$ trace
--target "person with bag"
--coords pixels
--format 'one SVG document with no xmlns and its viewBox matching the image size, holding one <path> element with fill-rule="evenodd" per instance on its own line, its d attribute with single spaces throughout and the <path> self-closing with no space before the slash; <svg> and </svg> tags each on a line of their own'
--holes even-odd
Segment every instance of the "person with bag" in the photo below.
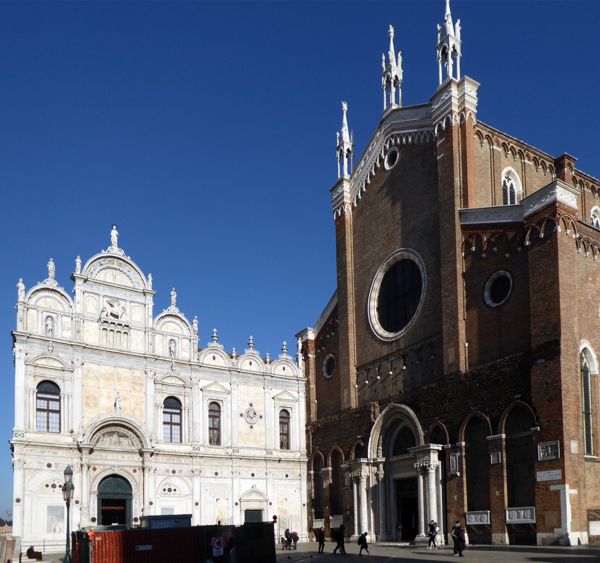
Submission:
<svg viewBox="0 0 600 563">
<path fill-rule="evenodd" d="M 363 532 L 359 537 L 357 542 L 360 547 L 359 554 L 359 555 L 363 555 L 362 554 L 363 549 L 366 550 L 367 554 L 369 554 L 367 538 L 367 532 Z"/>
<path fill-rule="evenodd" d="M 344 536 L 345 527 L 342 523 L 336 532 L 336 546 L 333 551 L 335 555 L 339 549 L 340 554 L 346 554 L 344 543 L 345 539 L 345 534 Z"/>
<path fill-rule="evenodd" d="M 453 526 L 451 535 L 453 540 L 454 548 L 454 556 L 463 556 L 463 552 L 465 548 L 466 540 L 464 529 L 462 527 L 460 521 L 456 521 Z"/>
<path fill-rule="evenodd" d="M 427 549 L 431 550 L 433 549 L 437 549 L 437 536 L 440 530 L 438 524 L 432 519 L 429 524 L 429 529 L 428 534 L 429 540 Z"/>
</svg>

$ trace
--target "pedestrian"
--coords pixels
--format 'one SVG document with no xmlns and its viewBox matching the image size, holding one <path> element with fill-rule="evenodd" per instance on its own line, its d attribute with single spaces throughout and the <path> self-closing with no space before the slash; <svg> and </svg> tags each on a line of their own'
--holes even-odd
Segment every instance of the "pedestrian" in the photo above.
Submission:
<svg viewBox="0 0 600 563">
<path fill-rule="evenodd" d="M 460 521 L 457 520 L 453 526 L 451 535 L 453 540 L 454 548 L 454 556 L 463 556 L 463 549 L 464 551 L 466 541 L 464 529 L 462 527 Z"/>
<path fill-rule="evenodd" d="M 333 551 L 335 555 L 339 549 L 340 554 L 346 554 L 344 543 L 345 539 L 345 527 L 342 523 L 338 529 L 336 533 L 336 546 Z"/>
<path fill-rule="evenodd" d="M 284 532 L 284 535 L 286 543 L 286 547 L 289 551 L 291 549 L 292 541 L 292 536 L 290 531 L 289 528 L 286 528 Z"/>
<path fill-rule="evenodd" d="M 437 549 L 437 536 L 440 530 L 438 524 L 432 519 L 429 524 L 429 529 L 428 534 L 429 540 L 427 549 Z"/>
<path fill-rule="evenodd" d="M 324 552 L 325 540 L 324 528 L 322 526 L 321 528 L 317 530 L 315 534 L 317 542 L 318 542 L 318 552 L 319 554 Z"/>
<path fill-rule="evenodd" d="M 363 549 L 366 550 L 367 554 L 369 554 L 367 538 L 367 532 L 364 532 L 359 536 L 358 541 L 358 545 L 360 546 L 359 555 L 363 555 L 362 554 Z"/>
</svg>

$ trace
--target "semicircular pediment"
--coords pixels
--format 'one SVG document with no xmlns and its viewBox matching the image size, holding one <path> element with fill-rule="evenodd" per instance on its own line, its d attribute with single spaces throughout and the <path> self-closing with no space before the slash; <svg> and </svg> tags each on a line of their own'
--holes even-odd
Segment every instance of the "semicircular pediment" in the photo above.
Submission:
<svg viewBox="0 0 600 563">
<path fill-rule="evenodd" d="M 82 273 L 90 279 L 137 289 L 146 289 L 147 283 L 145 278 L 140 268 L 127 258 L 111 254 L 99 254 L 89 260 Z"/>
<path fill-rule="evenodd" d="M 90 441 L 93 448 L 100 448 L 127 450 L 138 450 L 143 447 L 142 441 L 139 436 L 130 429 L 120 424 L 111 424 L 102 428 L 95 432 Z"/>
</svg>

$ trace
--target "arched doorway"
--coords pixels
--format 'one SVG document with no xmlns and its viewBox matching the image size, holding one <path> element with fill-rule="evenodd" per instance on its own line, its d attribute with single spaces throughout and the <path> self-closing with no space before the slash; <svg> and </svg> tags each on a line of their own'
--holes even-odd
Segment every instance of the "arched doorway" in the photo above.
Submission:
<svg viewBox="0 0 600 563">
<path fill-rule="evenodd" d="M 131 526 L 132 510 L 132 488 L 129 482 L 124 478 L 118 475 L 114 474 L 106 477 L 101 481 L 98 487 L 98 523 L 101 525 L 123 525 L 129 527 Z"/>
</svg>

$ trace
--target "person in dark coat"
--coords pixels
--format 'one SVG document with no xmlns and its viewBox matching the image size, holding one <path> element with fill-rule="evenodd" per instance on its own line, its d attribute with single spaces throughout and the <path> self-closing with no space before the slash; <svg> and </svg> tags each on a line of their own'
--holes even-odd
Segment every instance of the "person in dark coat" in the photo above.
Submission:
<svg viewBox="0 0 600 563">
<path fill-rule="evenodd" d="M 335 555 L 339 549 L 340 554 L 346 554 L 344 543 L 345 539 L 345 527 L 342 523 L 336 533 L 336 546 L 333 551 Z"/>
<path fill-rule="evenodd" d="M 322 526 L 320 529 L 316 530 L 315 534 L 317 542 L 318 542 L 318 553 L 322 553 L 324 552 L 325 540 L 324 528 Z"/>
<path fill-rule="evenodd" d="M 460 521 L 456 521 L 453 526 L 451 535 L 453 540 L 454 548 L 454 556 L 463 556 L 463 551 L 465 547 L 465 534 L 464 530 L 461 525 Z"/>
<path fill-rule="evenodd" d="M 367 532 L 364 532 L 359 536 L 358 541 L 358 545 L 360 546 L 359 555 L 363 555 L 362 554 L 363 549 L 366 550 L 367 554 L 369 554 L 367 538 Z"/>
</svg>

